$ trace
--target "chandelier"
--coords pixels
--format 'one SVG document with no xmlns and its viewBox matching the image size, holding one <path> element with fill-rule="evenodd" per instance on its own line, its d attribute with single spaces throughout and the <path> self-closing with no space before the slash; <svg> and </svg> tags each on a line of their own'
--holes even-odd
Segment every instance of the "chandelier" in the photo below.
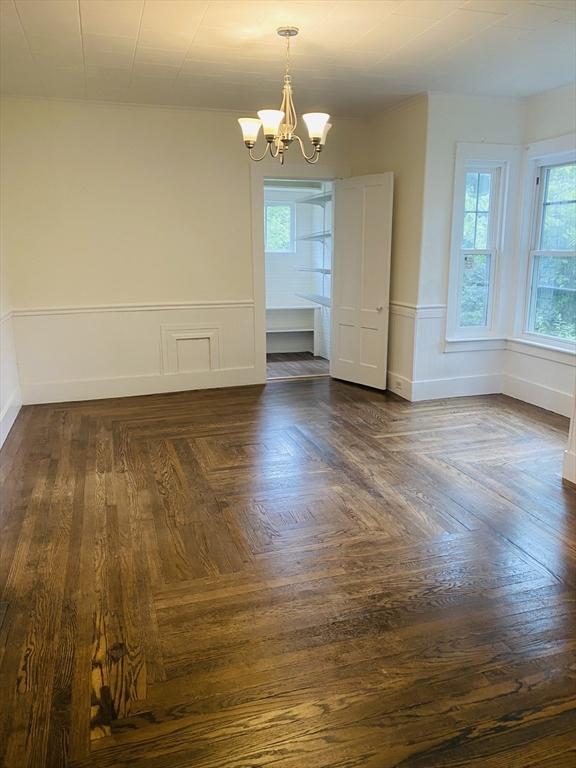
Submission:
<svg viewBox="0 0 576 768">
<path fill-rule="evenodd" d="M 307 155 L 302 139 L 295 132 L 298 120 L 293 100 L 290 70 L 290 39 L 298 34 L 298 27 L 286 26 L 277 29 L 277 34 L 286 39 L 286 68 L 282 93 L 282 102 L 279 110 L 266 109 L 258 111 L 258 118 L 243 117 L 238 120 L 242 130 L 244 142 L 249 151 L 250 159 L 261 162 L 269 152 L 271 157 L 279 159 L 280 163 L 284 164 L 285 154 L 293 141 L 298 142 L 303 156 L 308 163 L 313 164 L 319 160 L 320 153 L 326 141 L 326 137 L 331 125 L 328 121 L 330 116 L 325 113 L 309 113 L 302 116 L 307 127 L 312 149 L 311 155 Z M 261 156 L 255 156 L 253 152 L 261 126 L 266 140 L 266 146 Z"/>
</svg>

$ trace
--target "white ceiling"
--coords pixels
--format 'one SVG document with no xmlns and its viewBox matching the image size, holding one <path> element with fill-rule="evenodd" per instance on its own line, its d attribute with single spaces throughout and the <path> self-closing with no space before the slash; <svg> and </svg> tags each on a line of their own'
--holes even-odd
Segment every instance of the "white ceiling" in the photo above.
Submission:
<svg viewBox="0 0 576 768">
<path fill-rule="evenodd" d="M 431 90 L 523 96 L 565 84 L 575 78 L 576 0 L 1 0 L 1 88 L 3 93 L 246 110 L 249 114 L 264 106 L 278 107 L 284 62 L 284 42 L 274 32 L 283 23 L 300 26 L 302 32 L 293 42 L 292 71 L 298 110 L 320 109 L 339 115 L 367 115 L 414 93 Z"/>
</svg>

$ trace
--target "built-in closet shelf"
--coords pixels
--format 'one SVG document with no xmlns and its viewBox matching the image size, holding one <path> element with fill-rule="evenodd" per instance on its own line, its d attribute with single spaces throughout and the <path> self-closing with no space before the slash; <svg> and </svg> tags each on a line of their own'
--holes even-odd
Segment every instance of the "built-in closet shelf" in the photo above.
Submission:
<svg viewBox="0 0 576 768">
<path fill-rule="evenodd" d="M 322 274 L 327 275 L 331 274 L 332 270 L 327 268 L 304 267 L 297 267 L 297 270 L 303 272 L 309 272 L 318 273 Z"/>
<path fill-rule="evenodd" d="M 303 305 L 294 305 L 290 306 L 283 306 L 267 307 L 266 311 L 268 313 L 266 332 L 268 334 L 274 334 L 278 333 L 283 334 L 310 333 L 314 333 L 314 317 L 317 311 L 320 311 L 320 307 L 315 307 Z"/>
<path fill-rule="evenodd" d="M 311 196 L 297 201 L 298 203 L 307 204 L 311 204 L 318 205 L 323 207 L 328 203 L 332 202 L 332 193 L 325 193 Z"/>
<path fill-rule="evenodd" d="M 299 241 L 323 241 L 332 237 L 332 233 L 328 231 L 324 231 L 326 232 L 314 233 L 309 235 L 301 236 L 295 239 Z"/>
<path fill-rule="evenodd" d="M 299 293 L 301 294 L 297 294 L 299 297 L 324 306 L 329 307 L 331 306 L 331 301 L 330 297 L 325 296 L 318 294 Z"/>
</svg>

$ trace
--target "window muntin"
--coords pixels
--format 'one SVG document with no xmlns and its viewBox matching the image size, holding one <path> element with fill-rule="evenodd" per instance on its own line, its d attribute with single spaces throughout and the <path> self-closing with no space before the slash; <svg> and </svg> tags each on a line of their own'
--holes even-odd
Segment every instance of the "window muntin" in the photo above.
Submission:
<svg viewBox="0 0 576 768">
<path fill-rule="evenodd" d="M 531 333 L 567 342 L 576 341 L 576 162 L 541 167 L 539 174 L 539 187 L 540 193 L 537 197 L 537 211 L 531 256 L 531 279 L 527 329 Z"/>
<path fill-rule="evenodd" d="M 459 265 L 458 300 L 458 328 L 485 328 L 490 325 L 490 311 L 493 289 L 497 239 L 497 202 L 500 167 L 482 168 L 469 166 L 465 173 L 462 231 Z"/>
<path fill-rule="evenodd" d="M 265 203 L 265 248 L 266 252 L 286 253 L 294 252 L 295 248 L 294 241 L 294 206 L 290 203 L 275 202 Z"/>
</svg>

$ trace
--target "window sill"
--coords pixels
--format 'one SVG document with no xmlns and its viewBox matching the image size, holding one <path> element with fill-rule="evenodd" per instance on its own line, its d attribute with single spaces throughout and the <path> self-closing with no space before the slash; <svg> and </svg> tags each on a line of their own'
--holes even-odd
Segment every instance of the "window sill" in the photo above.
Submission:
<svg viewBox="0 0 576 768">
<path fill-rule="evenodd" d="M 446 338 L 444 348 L 445 353 L 461 352 L 505 350 L 534 357 L 572 366 L 576 365 L 576 344 L 571 348 L 519 337 L 503 338 L 487 337 L 485 338 Z"/>
<path fill-rule="evenodd" d="M 488 336 L 481 338 L 476 337 L 460 338 L 446 338 L 444 351 L 448 353 L 453 352 L 484 351 L 501 350 L 506 348 L 506 338 L 502 337 L 494 337 Z"/>
<path fill-rule="evenodd" d="M 514 352 L 570 365 L 575 365 L 576 351 L 576 343 L 571 350 L 568 346 L 559 346 L 552 343 L 548 343 L 520 337 L 511 337 L 507 343 L 507 349 Z"/>
</svg>

